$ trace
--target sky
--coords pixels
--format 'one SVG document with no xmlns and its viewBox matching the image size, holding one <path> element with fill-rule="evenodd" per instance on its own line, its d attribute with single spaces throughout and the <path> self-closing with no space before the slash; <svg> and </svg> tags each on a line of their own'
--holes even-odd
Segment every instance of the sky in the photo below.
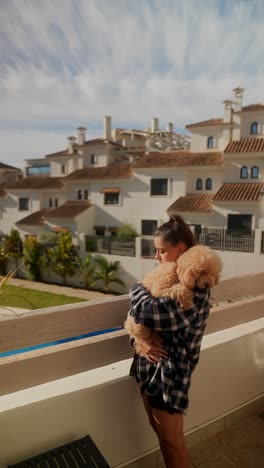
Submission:
<svg viewBox="0 0 264 468">
<path fill-rule="evenodd" d="M 26 159 L 42 157 L 46 154 L 66 148 L 68 136 L 77 134 L 76 128 L 84 125 L 87 129 L 87 138 L 102 137 L 103 115 L 112 115 L 112 127 L 137 128 L 149 127 L 152 116 L 159 117 L 161 128 L 165 128 L 168 121 L 173 122 L 176 130 L 183 131 L 186 124 L 223 115 L 223 100 L 233 98 L 232 88 L 241 86 L 245 89 L 244 104 L 264 102 L 264 62 L 263 58 L 264 28 L 264 2 L 260 0 L 0 0 L 0 134 L 1 148 L 0 161 L 22 168 Z"/>
</svg>

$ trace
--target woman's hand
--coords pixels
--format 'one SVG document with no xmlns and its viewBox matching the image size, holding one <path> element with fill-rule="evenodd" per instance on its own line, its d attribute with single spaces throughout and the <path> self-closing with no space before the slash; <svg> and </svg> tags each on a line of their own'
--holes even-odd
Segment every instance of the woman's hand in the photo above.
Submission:
<svg viewBox="0 0 264 468">
<path fill-rule="evenodd" d="M 151 339 L 147 340 L 145 340 L 137 338 L 137 345 L 139 345 L 140 346 L 141 354 L 143 354 L 147 359 L 149 361 L 152 363 L 158 363 L 161 358 L 165 358 L 165 360 L 168 356 L 167 352 L 162 348 L 161 347 L 154 344 L 153 344 Z"/>
</svg>

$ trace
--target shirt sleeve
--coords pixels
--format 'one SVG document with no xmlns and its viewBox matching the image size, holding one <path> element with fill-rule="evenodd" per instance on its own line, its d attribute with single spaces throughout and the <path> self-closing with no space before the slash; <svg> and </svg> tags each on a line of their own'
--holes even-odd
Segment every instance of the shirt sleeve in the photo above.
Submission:
<svg viewBox="0 0 264 468">
<path fill-rule="evenodd" d="M 197 320 L 202 307 L 202 302 L 205 302 L 205 293 L 194 295 L 194 306 L 188 310 L 183 310 L 177 301 L 169 298 L 154 298 L 140 283 L 136 283 L 129 291 L 129 296 L 131 305 L 130 314 L 134 319 L 135 323 L 141 324 L 146 327 L 160 331 L 174 331 L 193 326 Z M 208 290 L 199 290 L 203 292 Z"/>
</svg>

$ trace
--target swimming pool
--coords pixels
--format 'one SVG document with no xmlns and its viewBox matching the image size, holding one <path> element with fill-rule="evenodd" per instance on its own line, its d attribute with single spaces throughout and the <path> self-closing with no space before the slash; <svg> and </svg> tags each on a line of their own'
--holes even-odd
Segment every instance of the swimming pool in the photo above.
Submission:
<svg viewBox="0 0 264 468">
<path fill-rule="evenodd" d="M 47 343 L 40 344 L 32 346 L 9 351 L 2 353 L 0 353 L 0 358 L 3 357 L 12 356 L 10 355 L 20 354 L 34 350 L 56 345 L 72 341 L 78 340 L 89 337 L 105 334 L 123 329 L 122 325 L 121 327 L 112 328 L 101 330 L 80 335 L 59 340 Z"/>
</svg>

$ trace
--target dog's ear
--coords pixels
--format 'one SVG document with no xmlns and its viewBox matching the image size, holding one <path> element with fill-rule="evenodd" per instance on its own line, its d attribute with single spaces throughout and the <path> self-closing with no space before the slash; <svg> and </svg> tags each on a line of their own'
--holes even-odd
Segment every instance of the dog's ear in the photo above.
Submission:
<svg viewBox="0 0 264 468">
<path fill-rule="evenodd" d="M 190 267 L 186 269 L 180 269 L 180 271 L 178 271 L 179 280 L 181 284 L 183 284 L 186 288 L 191 289 L 193 289 L 195 285 L 195 281 L 194 272 L 192 268 Z"/>
<path fill-rule="evenodd" d="M 202 288 L 211 288 L 217 284 L 219 280 L 219 275 L 218 275 L 206 273 L 200 275 L 196 282 L 197 287 Z"/>
</svg>

